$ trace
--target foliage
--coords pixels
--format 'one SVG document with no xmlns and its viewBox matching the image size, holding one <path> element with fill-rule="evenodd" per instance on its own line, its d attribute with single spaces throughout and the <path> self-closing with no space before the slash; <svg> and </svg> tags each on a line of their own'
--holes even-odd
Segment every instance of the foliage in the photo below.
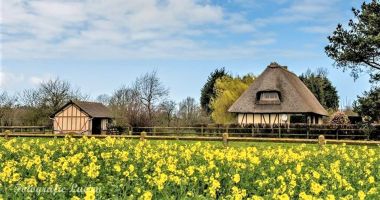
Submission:
<svg viewBox="0 0 380 200">
<path fill-rule="evenodd" d="M 303 82 L 310 90 L 318 100 L 325 109 L 329 109 L 336 110 L 339 108 L 339 96 L 338 96 L 336 88 L 332 85 L 331 81 L 327 78 L 327 72 L 324 68 L 320 68 L 315 72 L 311 72 L 309 68 L 305 74 L 301 74 L 299 78 L 303 81 Z"/>
<path fill-rule="evenodd" d="M 363 96 L 358 96 L 358 98 L 354 103 L 354 111 L 358 113 L 359 113 L 360 116 L 367 116 L 371 118 L 370 122 L 371 121 L 375 121 L 379 122 L 380 120 L 380 87 L 374 87 L 369 91 L 363 92 Z"/>
<path fill-rule="evenodd" d="M 214 122 L 220 124 L 232 123 L 236 121 L 236 116 L 228 112 L 228 110 L 232 105 L 241 95 L 253 82 L 255 78 L 253 75 L 249 74 L 243 77 L 237 77 L 225 76 L 220 78 L 216 80 L 215 86 L 216 96 L 212 99 L 211 103 L 211 107 L 212 111 L 211 115 Z"/>
<path fill-rule="evenodd" d="M 347 115 L 343 112 L 337 111 L 339 112 L 334 113 L 330 118 L 330 123 L 333 124 L 341 125 L 345 125 L 350 123 L 350 121 Z"/>
<path fill-rule="evenodd" d="M 0 198 L 9 199 L 33 199 L 37 198 L 50 199 L 181 199 L 321 199 L 378 199 L 380 195 L 379 180 L 380 165 L 379 148 L 368 148 L 364 146 L 326 145 L 322 150 L 316 145 L 260 145 L 256 143 L 245 147 L 230 147 L 226 148 L 221 145 L 207 143 L 139 142 L 118 138 L 108 138 L 101 140 L 86 137 L 79 139 L 67 137 L 63 139 L 44 140 L 38 139 L 14 139 L 8 140 L 0 139 Z"/>
<path fill-rule="evenodd" d="M 348 24 L 349 29 L 346 30 L 340 23 L 338 25 L 332 36 L 328 37 L 330 44 L 325 47 L 326 54 L 331 58 L 335 60 L 336 65 L 344 70 L 351 70 L 351 75 L 357 79 L 359 73 L 363 71 L 362 67 L 368 67 L 372 72 L 379 73 L 380 67 L 380 50 L 380 2 L 377 0 L 373 0 L 367 4 L 365 1 L 362 5 L 360 10 L 353 8 L 352 10 L 356 19 L 351 19 Z"/>
<path fill-rule="evenodd" d="M 222 69 L 217 69 L 210 74 L 207 81 L 201 90 L 201 94 L 200 103 L 202 108 L 206 113 L 210 114 L 212 111 L 211 106 L 211 102 L 213 98 L 215 98 L 216 93 L 215 86 L 216 80 L 224 76 L 229 76 L 229 75 L 225 70 L 225 68 L 220 68 Z"/>
</svg>

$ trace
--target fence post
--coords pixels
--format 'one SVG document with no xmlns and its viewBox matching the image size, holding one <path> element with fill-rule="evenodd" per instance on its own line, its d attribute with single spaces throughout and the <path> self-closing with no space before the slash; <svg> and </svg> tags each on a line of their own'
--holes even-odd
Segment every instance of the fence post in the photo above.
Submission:
<svg viewBox="0 0 380 200">
<path fill-rule="evenodd" d="M 307 124 L 307 128 L 306 126 L 307 132 L 306 131 L 307 134 L 307 139 L 309 139 L 310 125 L 311 124 Z"/>
<path fill-rule="evenodd" d="M 324 135 L 319 135 L 318 139 L 318 143 L 321 148 L 325 147 L 323 146 L 327 144 L 326 143 L 325 136 Z"/>
<path fill-rule="evenodd" d="M 204 128 L 202 124 L 201 126 L 201 136 L 205 135 L 204 134 Z"/>
<path fill-rule="evenodd" d="M 144 131 L 140 133 L 140 141 L 145 141 L 146 135 L 147 133 Z"/>
<path fill-rule="evenodd" d="M 339 137 L 339 128 L 337 128 L 336 131 L 336 138 L 338 141 Z"/>
<path fill-rule="evenodd" d="M 132 126 L 130 132 L 129 130 L 129 135 L 133 135 L 133 128 Z"/>
<path fill-rule="evenodd" d="M 153 134 L 155 137 L 156 133 L 156 127 L 153 127 Z"/>
<path fill-rule="evenodd" d="M 228 145 L 228 133 L 223 133 L 223 144 L 226 148 Z"/>
<path fill-rule="evenodd" d="M 252 124 L 252 129 L 251 127 L 252 131 L 252 137 L 256 137 L 255 136 L 254 124 Z"/>
<path fill-rule="evenodd" d="M 9 130 L 5 130 L 4 134 L 4 138 L 7 139 L 8 139 L 8 135 L 12 132 Z"/>
</svg>

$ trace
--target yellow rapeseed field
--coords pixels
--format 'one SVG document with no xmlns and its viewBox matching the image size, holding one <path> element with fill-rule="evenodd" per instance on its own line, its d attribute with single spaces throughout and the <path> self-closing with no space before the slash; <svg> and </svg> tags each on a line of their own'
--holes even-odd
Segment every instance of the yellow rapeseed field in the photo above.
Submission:
<svg viewBox="0 0 380 200">
<path fill-rule="evenodd" d="M 97 139 L 84 137 L 80 139 L 67 137 L 63 139 L 14 139 L 8 140 L 0 139 L 0 199 L 157 199 L 304 199 L 380 199 L 380 147 L 329 145 L 323 148 L 316 145 L 303 145 L 299 144 L 287 145 L 266 143 L 229 147 L 211 143 L 191 142 L 183 143 L 159 141 L 153 142 L 148 141 L 142 142 L 116 138 Z"/>
</svg>

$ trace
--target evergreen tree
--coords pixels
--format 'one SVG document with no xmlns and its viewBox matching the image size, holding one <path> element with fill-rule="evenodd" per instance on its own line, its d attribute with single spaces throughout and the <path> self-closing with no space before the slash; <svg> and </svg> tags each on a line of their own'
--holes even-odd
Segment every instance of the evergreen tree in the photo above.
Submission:
<svg viewBox="0 0 380 200">
<path fill-rule="evenodd" d="M 332 85 L 331 81 L 327 78 L 327 73 L 325 69 L 320 68 L 316 72 L 312 72 L 309 70 L 304 74 L 303 74 L 299 77 L 315 96 L 324 108 L 327 109 L 337 110 L 339 107 L 339 96 L 338 96 L 336 88 Z"/>
<path fill-rule="evenodd" d="M 210 105 L 212 98 L 215 98 L 216 92 L 214 87 L 217 79 L 222 77 L 224 76 L 228 76 L 230 75 L 226 72 L 225 68 L 220 68 L 222 69 L 217 69 L 210 74 L 207 81 L 201 90 L 201 92 L 200 103 L 203 110 L 208 114 L 210 114 L 212 110 L 211 109 Z"/>
</svg>

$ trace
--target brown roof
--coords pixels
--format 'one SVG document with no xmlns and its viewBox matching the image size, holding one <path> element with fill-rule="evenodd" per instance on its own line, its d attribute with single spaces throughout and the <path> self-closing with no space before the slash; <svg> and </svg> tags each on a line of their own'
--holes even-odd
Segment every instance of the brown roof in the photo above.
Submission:
<svg viewBox="0 0 380 200">
<path fill-rule="evenodd" d="M 271 63 L 266 69 L 239 98 L 229 109 L 228 111 L 234 113 L 315 113 L 321 115 L 328 115 L 327 111 L 323 107 L 312 93 L 302 81 L 292 72 L 288 71 L 286 67 L 281 66 L 276 63 Z M 259 93 L 264 91 L 276 91 L 280 93 L 280 102 L 271 104 L 259 103 L 257 96 Z"/>
<path fill-rule="evenodd" d="M 59 112 L 66 107 L 71 104 L 73 104 L 79 107 L 83 112 L 87 113 L 90 117 L 97 118 L 112 118 L 111 112 L 109 110 L 106 106 L 101 103 L 93 102 L 81 101 L 77 101 L 71 100 L 71 101 L 64 105 L 62 108 L 52 115 L 53 116 L 57 114 Z"/>
</svg>

